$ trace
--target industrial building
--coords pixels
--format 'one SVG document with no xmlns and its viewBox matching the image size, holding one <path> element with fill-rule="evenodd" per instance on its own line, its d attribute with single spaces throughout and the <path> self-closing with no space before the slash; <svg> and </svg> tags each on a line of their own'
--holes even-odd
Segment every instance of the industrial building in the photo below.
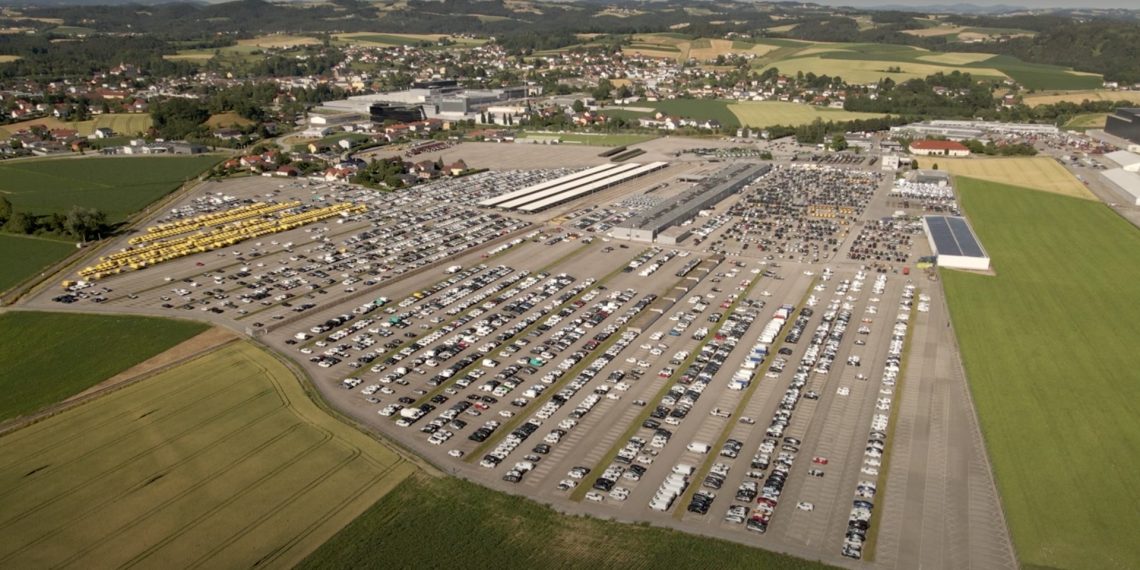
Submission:
<svg viewBox="0 0 1140 570">
<path fill-rule="evenodd" d="M 483 200 L 478 204 L 487 207 L 494 207 L 526 213 L 535 213 L 612 187 L 667 167 L 668 162 L 655 162 L 647 164 L 627 163 L 609 163 L 583 170 L 563 177 Z"/>
<path fill-rule="evenodd" d="M 1140 108 L 1118 108 L 1114 114 L 1107 117 L 1106 123 L 1104 131 L 1110 134 L 1124 139 L 1134 143 L 1140 144 Z"/>
<path fill-rule="evenodd" d="M 950 120 L 932 120 L 905 125 L 890 127 L 890 136 L 927 137 L 936 136 L 958 141 L 972 139 L 978 139 L 987 134 L 1028 136 L 1033 135 L 1057 135 L 1060 131 L 1055 125 L 1043 124 L 990 122 L 992 121 Z"/>
<path fill-rule="evenodd" d="M 454 120 L 476 118 L 480 112 L 491 106 L 524 99 L 528 96 L 528 89 L 525 85 L 494 89 L 468 89 L 460 87 L 454 80 L 435 80 L 427 82 L 418 82 L 406 90 L 356 96 L 341 100 L 327 102 L 321 105 L 321 109 L 371 115 L 373 119 L 409 121 L 401 118 L 404 114 L 413 113 L 412 109 L 419 109 L 423 116 L 409 119 L 414 121 L 424 118 L 437 118 Z"/>
<path fill-rule="evenodd" d="M 932 215 L 923 217 L 923 225 L 931 248 L 936 258 L 938 267 L 983 271 L 990 269 L 990 259 L 965 218 L 957 216 Z"/>
<path fill-rule="evenodd" d="M 1140 205 L 1140 155 L 1126 151 L 1117 151 L 1103 155 L 1120 167 L 1102 171 L 1101 174 L 1129 205 Z"/>
<path fill-rule="evenodd" d="M 636 216 L 630 218 L 612 230 L 613 237 L 645 242 L 652 242 L 667 228 L 678 225 L 694 217 L 702 210 L 710 208 L 740 190 L 754 180 L 770 171 L 772 166 L 764 164 L 738 163 L 728 166 L 677 196 L 666 201 Z M 674 241 L 684 238 L 673 237 Z"/>
<path fill-rule="evenodd" d="M 917 156 L 932 156 L 965 157 L 970 155 L 969 149 L 960 143 L 952 141 L 936 140 L 919 140 L 911 143 L 908 148 L 910 153 Z"/>
</svg>

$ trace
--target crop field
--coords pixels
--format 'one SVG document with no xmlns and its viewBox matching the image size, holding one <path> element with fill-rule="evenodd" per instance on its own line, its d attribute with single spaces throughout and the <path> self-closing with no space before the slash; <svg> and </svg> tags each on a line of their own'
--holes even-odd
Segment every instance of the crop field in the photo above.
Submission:
<svg viewBox="0 0 1140 570">
<path fill-rule="evenodd" d="M 353 43 L 391 46 L 414 45 L 424 42 L 436 42 L 443 38 L 447 38 L 459 45 L 482 45 L 485 40 L 452 37 L 445 34 L 408 34 L 386 33 L 356 32 L 358 33 L 341 34 L 336 36 L 337 40 Z"/>
<path fill-rule="evenodd" d="M 415 475 L 404 482 L 304 561 L 299 568 L 398 568 L 424 564 L 427 558 L 433 567 L 465 567 L 478 560 L 478 567 L 495 568 L 710 568 L 735 568 L 796 569 L 827 568 L 822 564 L 785 556 L 725 541 L 694 536 L 671 530 L 630 525 L 597 519 L 565 516 L 530 500 L 493 491 L 462 480 Z"/>
<path fill-rule="evenodd" d="M 1095 196 L 1078 180 L 1054 159 L 1046 157 L 1010 157 L 1006 158 L 992 158 L 942 159 L 920 158 L 919 165 L 923 168 L 928 168 L 937 163 L 939 168 L 957 176 L 964 176 L 998 183 L 1011 184 L 1052 193 L 1090 200 L 1096 200 Z"/>
<path fill-rule="evenodd" d="M 207 326 L 195 322 L 167 319 L 126 316 L 28 312 L 17 311 L 0 314 L 0 360 L 6 364 L 0 368 L 0 388 L 6 396 L 0 400 L 0 421 L 31 412 L 74 395 L 205 330 Z"/>
<path fill-rule="evenodd" d="M 911 46 L 881 44 L 849 43 L 801 42 L 774 51 L 756 59 L 752 65 L 766 69 L 776 67 L 783 73 L 810 72 L 819 75 L 842 76 L 847 82 L 862 83 L 874 82 L 884 77 L 891 77 L 897 81 L 924 77 L 938 72 L 947 73 L 957 71 L 992 80 L 1014 79 L 1031 89 L 1091 89 L 1102 85 L 1101 76 L 1073 71 L 1062 67 L 1027 63 L 1013 57 L 971 52 L 934 52 Z"/>
<path fill-rule="evenodd" d="M 141 567 L 285 568 L 293 566 L 417 469 L 365 434 L 329 416 L 309 399 L 299 380 L 278 360 L 248 343 L 237 342 L 86 404 L 0 438 L 0 496 L 5 508 L 0 513 L 0 565 L 12 568 L 42 568 L 69 565 L 86 568 Z"/>
<path fill-rule="evenodd" d="M 7 63 L 16 61 L 20 59 L 20 56 L 10 55 L 0 55 L 0 63 Z"/>
<path fill-rule="evenodd" d="M 3 233 L 0 237 L 0 292 L 6 291 L 25 279 L 64 258 L 76 250 L 74 243 L 52 239 Z"/>
<path fill-rule="evenodd" d="M 41 125 L 49 129 L 75 129 L 80 136 L 86 136 L 92 134 L 96 128 L 111 127 L 115 132 L 129 135 L 143 133 L 152 126 L 152 118 L 147 114 L 128 113 L 130 114 L 110 114 L 100 115 L 93 119 L 82 121 L 62 121 L 54 117 L 48 117 L 18 122 L 0 126 L 0 135 L 11 135 L 36 125 Z"/>
<path fill-rule="evenodd" d="M 771 43 L 766 40 L 762 43 L 709 38 L 690 39 L 685 36 L 676 34 L 641 34 L 634 36 L 632 43 L 624 48 L 626 51 L 639 53 L 644 56 L 674 58 L 680 61 L 691 59 L 702 61 L 714 60 L 717 56 L 735 54 L 750 54 L 761 56 L 774 51 L 781 46 L 777 43 Z"/>
<path fill-rule="evenodd" d="M 1026 95 L 1023 99 L 1026 105 L 1032 106 L 1062 102 L 1080 103 L 1086 100 L 1094 102 L 1099 101 L 1127 101 L 1140 104 L 1140 91 L 1114 91 L 1094 89 L 1095 90 L 1049 92 Z"/>
<path fill-rule="evenodd" d="M 1025 568 L 1119 569 L 1140 567 L 1140 490 L 1135 481 L 1140 468 L 1140 415 L 1140 384 L 1135 380 L 1140 361 L 1134 340 L 1140 337 L 1140 309 L 1135 301 L 1135 284 L 1140 282 L 1140 265 L 1126 261 L 1140 255 L 1140 231 L 1103 204 L 961 177 L 957 179 L 962 204 L 993 261 L 996 277 L 943 270 L 942 276 L 971 389 L 1018 555 Z"/>
<path fill-rule="evenodd" d="M 234 126 L 241 127 L 253 125 L 254 121 L 241 116 L 235 112 L 228 112 L 211 115 L 205 124 L 211 128 L 230 127 Z"/>
<path fill-rule="evenodd" d="M 857 119 L 876 118 L 884 115 L 877 113 L 852 112 L 841 109 L 834 109 L 803 104 L 773 101 L 729 104 L 728 108 L 738 119 L 740 125 L 754 127 L 762 127 L 780 124 L 787 125 L 794 125 L 810 123 L 817 118 L 827 121 L 844 121 Z"/>
<path fill-rule="evenodd" d="M 13 204 L 16 209 L 42 215 L 54 212 L 64 213 L 75 205 L 97 208 L 106 213 L 110 223 L 120 222 L 160 197 L 174 190 L 185 181 L 195 177 L 218 161 L 215 156 L 195 156 L 191 157 L 145 157 L 111 158 L 98 157 L 12 162 L 0 164 L 0 190 Z"/>
<path fill-rule="evenodd" d="M 237 40 L 238 45 L 246 45 L 264 48 L 284 48 L 309 45 L 315 45 L 320 43 L 319 39 L 312 37 L 281 34 L 273 34 L 246 39 Z"/>
</svg>

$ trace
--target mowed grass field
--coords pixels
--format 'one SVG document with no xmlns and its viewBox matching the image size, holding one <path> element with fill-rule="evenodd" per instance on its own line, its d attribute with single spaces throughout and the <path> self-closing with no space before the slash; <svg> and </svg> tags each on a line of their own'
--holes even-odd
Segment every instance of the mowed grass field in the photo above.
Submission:
<svg viewBox="0 0 1140 570">
<path fill-rule="evenodd" d="M 0 373 L 0 390 L 5 395 L 0 401 L 0 421 L 32 412 L 77 394 L 206 330 L 207 326 L 196 322 L 157 318 L 61 313 L 12 311 L 0 314 Z"/>
<path fill-rule="evenodd" d="M 930 168 L 936 163 L 940 169 L 955 175 L 1008 184 L 1089 200 L 1098 200 L 1088 188 L 1052 158 L 1040 157 L 967 158 L 960 159 L 922 157 L 917 160 L 921 168 Z"/>
<path fill-rule="evenodd" d="M 1140 353 L 1135 346 L 1140 334 L 1140 306 L 1136 302 L 1140 271 L 1140 231 L 1103 204 L 958 176 L 957 185 L 963 207 L 992 259 L 996 277 L 943 270 L 942 277 L 970 384 L 1018 555 L 1024 568 L 1119 569 L 1140 568 L 1140 487 L 1137 483 L 1140 470 Z"/>
<path fill-rule="evenodd" d="M 0 164 L 0 193 L 9 199 L 17 210 L 43 215 L 55 212 L 64 213 L 76 205 L 100 209 L 106 213 L 110 223 L 120 222 L 160 197 L 173 191 L 187 180 L 191 180 L 220 160 L 217 156 L 201 155 L 190 157 L 98 157 L 18 161 Z"/>
<path fill-rule="evenodd" d="M 71 565 L 80 568 L 144 567 L 291 568 L 418 468 L 363 433 L 327 415 L 307 397 L 300 382 L 281 362 L 247 342 L 235 342 L 156 376 L 0 438 L 0 555 L 0 566 L 8 568 L 45 568 Z M 370 539 L 379 544 L 390 537 L 375 536 Z"/>
<path fill-rule="evenodd" d="M 1063 128 L 1067 130 L 1076 130 L 1083 131 L 1089 129 L 1104 129 L 1109 113 L 1089 113 L 1076 116 L 1065 124 Z"/>
<path fill-rule="evenodd" d="M 6 291 L 25 279 L 64 258 L 75 251 L 75 243 L 55 239 L 0 233 L 0 292 Z"/>
<path fill-rule="evenodd" d="M 824 121 L 846 121 L 858 119 L 877 118 L 885 115 L 877 113 L 852 112 L 841 109 L 834 109 L 810 105 L 775 101 L 731 103 L 728 108 L 737 118 L 740 125 L 752 127 L 763 127 L 775 125 L 795 125 L 811 123 L 818 118 Z"/>
<path fill-rule="evenodd" d="M 558 138 L 565 144 L 575 144 L 611 147 L 636 144 L 657 138 L 653 135 L 629 134 L 602 134 L 525 132 L 520 134 L 520 138 Z"/>
<path fill-rule="evenodd" d="M 823 565 L 721 540 L 698 537 L 671 530 L 562 515 L 531 500 L 496 492 L 462 480 L 415 475 L 409 478 L 298 566 L 302 569 L 341 568 L 365 569 L 474 567 L 503 569 L 696 568 L 781 570 L 827 568 Z"/>
</svg>

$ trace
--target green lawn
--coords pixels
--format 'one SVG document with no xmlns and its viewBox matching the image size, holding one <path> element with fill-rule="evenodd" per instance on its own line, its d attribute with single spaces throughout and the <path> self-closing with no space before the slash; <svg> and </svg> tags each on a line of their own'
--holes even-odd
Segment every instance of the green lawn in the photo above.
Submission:
<svg viewBox="0 0 1140 570">
<path fill-rule="evenodd" d="M 107 214 L 109 223 L 118 223 L 162 196 L 176 189 L 185 181 L 194 178 L 220 160 L 215 156 L 195 156 L 191 157 L 96 157 L 22 161 L 0 164 L 0 193 L 9 199 L 17 210 L 42 215 L 55 212 L 64 213 L 76 205 L 100 209 Z"/>
<path fill-rule="evenodd" d="M 579 133 L 555 133 L 533 132 L 520 133 L 520 138 L 544 138 L 557 137 L 565 143 L 601 146 L 621 146 L 639 143 L 656 138 L 656 135 L 628 134 L 601 134 Z"/>
<path fill-rule="evenodd" d="M 28 413 L 76 394 L 205 330 L 207 326 L 196 322 L 129 316 L 112 316 L 14 311 L 0 314 L 0 369 L 0 420 Z"/>
<path fill-rule="evenodd" d="M 819 564 L 725 541 L 699 537 L 670 530 L 563 515 L 530 500 L 493 491 L 459 479 L 416 475 L 406 480 L 304 561 L 298 568 L 463 568 L 530 569 L 541 568 L 580 569 L 617 568 L 731 568 L 772 570 L 827 567 Z"/>
<path fill-rule="evenodd" d="M 1070 90 L 1095 89 L 1103 86 L 1103 78 L 1099 75 L 1090 75 L 1078 74 L 1062 67 L 1040 64 L 1027 63 L 1009 55 L 1000 55 L 985 61 L 965 66 L 968 67 L 974 66 L 998 69 L 1027 88 L 1039 90 Z"/>
<path fill-rule="evenodd" d="M 1019 558 L 1025 567 L 1095 569 L 1140 567 L 1140 421 L 1140 304 L 1136 303 L 1140 287 L 1140 231 L 1100 203 L 960 177 L 956 180 L 963 206 L 993 262 L 996 277 L 949 271 L 941 272 L 973 394 Z"/>
<path fill-rule="evenodd" d="M 28 277 L 60 260 L 75 251 L 75 244 L 58 240 L 0 233 L 0 292 L 6 291 Z"/>
</svg>

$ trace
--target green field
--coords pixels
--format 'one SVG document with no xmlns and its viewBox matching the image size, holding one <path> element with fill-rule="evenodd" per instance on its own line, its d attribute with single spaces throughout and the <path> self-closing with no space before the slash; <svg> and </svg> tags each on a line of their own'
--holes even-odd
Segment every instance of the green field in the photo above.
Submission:
<svg viewBox="0 0 1140 570">
<path fill-rule="evenodd" d="M 1100 75 L 1077 73 L 1060 67 L 1040 64 L 1027 63 L 1011 56 L 999 55 L 981 64 L 998 69 L 1027 88 L 1039 90 L 1071 90 L 1094 89 L 1100 88 L 1103 84 L 1103 79 Z"/>
<path fill-rule="evenodd" d="M 41 215 L 55 212 L 64 213 L 76 205 L 100 209 L 107 214 L 109 224 L 121 222 L 130 215 L 177 188 L 185 181 L 194 178 L 219 160 L 216 156 L 196 156 L 192 157 L 98 157 L 21 161 L 0 164 L 0 194 L 4 194 L 13 204 L 16 209 Z"/>
<path fill-rule="evenodd" d="M 461 568 L 532 569 L 536 568 L 585 569 L 612 568 L 739 568 L 772 570 L 822 568 L 827 566 L 721 540 L 703 538 L 670 530 L 563 515 L 530 500 L 493 491 L 462 480 L 416 476 L 405 481 L 303 562 L 299 568 Z"/>
<path fill-rule="evenodd" d="M 675 115 L 699 120 L 716 119 L 725 127 L 735 128 L 740 126 L 739 118 L 730 110 L 730 101 L 707 99 L 675 99 L 653 102 L 646 102 L 643 106 L 651 106 L 668 115 Z"/>
<path fill-rule="evenodd" d="M 285 568 L 293 566 L 358 516 L 417 468 L 367 435 L 329 416 L 309 399 L 300 382 L 280 361 L 247 342 L 235 342 L 207 355 L 73 409 L 0 438 L 0 533 L 0 566 L 7 568 L 101 568 L 124 567 Z M 371 537 L 377 544 L 389 537 Z"/>
<path fill-rule="evenodd" d="M 960 177 L 956 184 L 963 206 L 993 262 L 996 277 L 947 271 L 941 272 L 969 381 L 1018 555 L 1025 568 L 1119 569 L 1140 567 L 1140 484 L 1140 408 L 1140 353 L 1135 346 L 1140 334 L 1140 306 L 1136 301 L 1140 272 L 1140 231 L 1101 203 Z"/>
<path fill-rule="evenodd" d="M 1076 116 L 1064 125 L 1063 129 L 1070 130 L 1076 130 L 1083 131 L 1089 129 L 1104 129 L 1109 113 L 1090 113 Z"/>
<path fill-rule="evenodd" d="M 28 277 L 64 258 L 75 251 L 75 243 L 46 238 L 0 233 L 0 292 L 6 291 Z"/>
<path fill-rule="evenodd" d="M 92 133 L 97 128 L 110 128 L 118 135 L 136 135 L 145 134 L 152 126 L 153 122 L 149 114 L 141 113 L 131 113 L 129 114 L 109 114 L 96 116 L 86 132 L 81 127 L 79 134 L 85 136 Z"/>
<path fill-rule="evenodd" d="M 519 134 L 519 138 L 552 138 L 556 137 L 564 143 L 612 147 L 635 144 L 656 138 L 656 135 L 628 134 L 605 134 L 571 133 L 524 132 Z"/>
<path fill-rule="evenodd" d="M 0 361 L 6 364 L 0 368 L 0 390 L 5 395 L 0 401 L 0 421 L 31 412 L 74 395 L 204 331 L 208 326 L 196 322 L 156 318 L 14 311 L 0 314 Z"/>
</svg>

